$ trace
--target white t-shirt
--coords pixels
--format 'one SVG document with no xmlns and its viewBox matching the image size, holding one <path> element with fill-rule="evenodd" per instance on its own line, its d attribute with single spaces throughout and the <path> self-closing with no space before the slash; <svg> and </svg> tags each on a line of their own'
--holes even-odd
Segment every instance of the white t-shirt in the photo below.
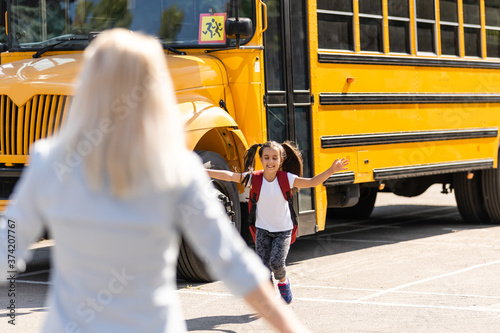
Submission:
<svg viewBox="0 0 500 333">
<path fill-rule="evenodd" d="M 285 199 L 281 190 L 277 176 L 272 182 L 268 182 L 263 176 L 263 179 L 256 211 L 256 227 L 272 232 L 280 232 L 293 229 L 293 223 L 288 203 Z M 294 181 L 299 176 L 289 173 L 287 173 L 290 188 L 293 188 Z"/>
</svg>

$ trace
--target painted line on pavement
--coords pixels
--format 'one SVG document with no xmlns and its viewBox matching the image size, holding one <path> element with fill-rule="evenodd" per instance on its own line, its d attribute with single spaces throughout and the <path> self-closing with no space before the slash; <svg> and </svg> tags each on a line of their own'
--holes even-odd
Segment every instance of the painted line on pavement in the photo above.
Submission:
<svg viewBox="0 0 500 333">
<path fill-rule="evenodd" d="M 373 298 L 402 289 L 412 286 L 431 281 L 463 273 L 472 270 L 485 267 L 491 265 L 500 264 L 500 260 L 490 262 L 486 263 L 472 266 L 452 272 L 442 274 L 424 279 L 419 280 L 388 289 L 380 291 L 371 295 L 365 296 L 357 299 L 358 301 L 362 301 Z"/>
<path fill-rule="evenodd" d="M 360 305 L 370 305 L 390 307 L 420 308 L 425 308 L 445 310 L 470 311 L 483 312 L 500 313 L 500 308 L 480 307 L 471 306 L 471 307 L 452 306 L 440 305 L 411 304 L 403 303 L 376 302 L 370 301 L 346 300 L 322 299 L 318 298 L 294 297 L 294 302 L 298 301 L 303 302 L 330 303 Z M 235 297 L 234 295 L 227 293 L 181 290 L 177 290 L 177 293 L 184 294 L 189 294 L 201 296 L 231 297 Z"/>
<path fill-rule="evenodd" d="M 381 302 L 365 301 L 351 300 L 353 301 L 345 300 L 333 300 L 325 299 L 307 298 L 297 297 L 293 299 L 295 301 L 314 302 L 333 303 L 353 304 L 368 305 L 395 307 L 418 308 L 426 308 L 446 310 L 472 311 L 485 312 L 500 313 L 500 308 L 478 307 L 465 307 L 455 306 L 433 305 L 417 304 L 395 303 Z"/>
<path fill-rule="evenodd" d="M 190 294 L 203 295 L 210 296 L 229 297 L 237 297 L 230 293 L 212 292 L 197 291 L 191 290 L 176 290 L 177 293 Z"/>
<path fill-rule="evenodd" d="M 486 244 L 480 243 L 463 243 L 441 242 L 436 242 L 416 240 L 407 240 L 397 241 L 381 240 L 359 239 L 337 238 L 330 238 L 326 239 L 322 239 L 321 242 L 343 242 L 366 243 L 389 244 L 404 244 L 404 243 L 420 245 L 436 245 L 448 247 L 458 247 L 462 248 L 465 247 L 470 248 L 471 246 L 476 247 L 485 248 L 493 250 L 500 250 L 500 246 Z"/>
<path fill-rule="evenodd" d="M 465 294 L 455 294 L 447 293 L 429 292 L 407 291 L 398 290 L 390 293 L 409 294 L 420 295 L 441 296 L 445 296 L 465 298 L 465 297 L 470 298 L 498 299 L 500 299 L 500 296 L 479 295 Z M 324 286 L 297 285 L 295 283 L 294 288 L 323 289 L 341 290 L 350 291 L 363 291 L 376 292 L 380 291 L 379 289 L 359 288 L 338 287 Z"/>
</svg>

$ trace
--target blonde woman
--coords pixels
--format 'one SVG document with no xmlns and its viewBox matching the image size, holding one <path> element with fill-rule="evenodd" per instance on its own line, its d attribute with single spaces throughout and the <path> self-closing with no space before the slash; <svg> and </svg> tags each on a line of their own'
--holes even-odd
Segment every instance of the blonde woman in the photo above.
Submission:
<svg viewBox="0 0 500 333">
<path fill-rule="evenodd" d="M 186 330 L 175 289 L 175 269 L 180 231 L 199 253 L 203 253 L 210 262 L 211 273 L 224 281 L 232 292 L 243 297 L 278 330 L 284 332 L 302 332 L 306 329 L 272 297 L 273 291 L 268 278 L 269 273 L 236 233 L 207 185 L 209 180 L 198 158 L 184 147 L 184 135 L 162 47 L 154 38 L 118 29 L 104 32 L 92 42 L 84 54 L 84 62 L 76 87 L 74 100 L 65 123 L 58 135 L 51 139 L 37 142 L 32 149 L 31 160 L 15 190 L 12 201 L 0 226 L 0 257 L 6 258 L 8 223 L 16 223 L 17 254 L 26 257 L 26 250 L 46 226 L 55 240 L 51 288 L 48 294 L 48 312 L 43 332 L 181 332 Z M 0 266 L 2 273 L 8 271 L 8 267 Z"/>
</svg>

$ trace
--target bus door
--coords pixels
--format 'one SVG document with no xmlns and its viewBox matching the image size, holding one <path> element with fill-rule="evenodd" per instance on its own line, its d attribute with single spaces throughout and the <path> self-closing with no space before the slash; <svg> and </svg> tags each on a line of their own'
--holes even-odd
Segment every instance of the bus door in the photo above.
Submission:
<svg viewBox="0 0 500 333">
<path fill-rule="evenodd" d="M 268 27 L 264 35 L 264 42 L 265 46 L 264 57 L 266 94 L 265 99 L 268 139 L 280 142 L 287 140 L 295 141 L 302 152 L 304 160 L 304 178 L 313 176 L 311 101 L 308 44 L 306 1 L 300 0 L 266 0 L 268 16 Z M 316 219 L 314 189 L 302 189 L 295 197 L 296 210 L 299 214 L 299 234 L 304 235 L 316 232 Z"/>
</svg>

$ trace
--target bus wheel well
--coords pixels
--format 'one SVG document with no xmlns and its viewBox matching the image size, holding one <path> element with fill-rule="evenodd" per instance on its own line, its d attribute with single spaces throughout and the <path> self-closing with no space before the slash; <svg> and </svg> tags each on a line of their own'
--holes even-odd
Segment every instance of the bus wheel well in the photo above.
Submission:
<svg viewBox="0 0 500 333">
<path fill-rule="evenodd" d="M 216 153 L 224 158 L 229 165 L 231 171 L 241 172 L 245 147 L 238 136 L 231 133 L 232 129 L 223 127 L 221 128 L 213 128 L 203 135 L 197 143 L 194 149 L 196 151 L 210 151 Z"/>
</svg>

